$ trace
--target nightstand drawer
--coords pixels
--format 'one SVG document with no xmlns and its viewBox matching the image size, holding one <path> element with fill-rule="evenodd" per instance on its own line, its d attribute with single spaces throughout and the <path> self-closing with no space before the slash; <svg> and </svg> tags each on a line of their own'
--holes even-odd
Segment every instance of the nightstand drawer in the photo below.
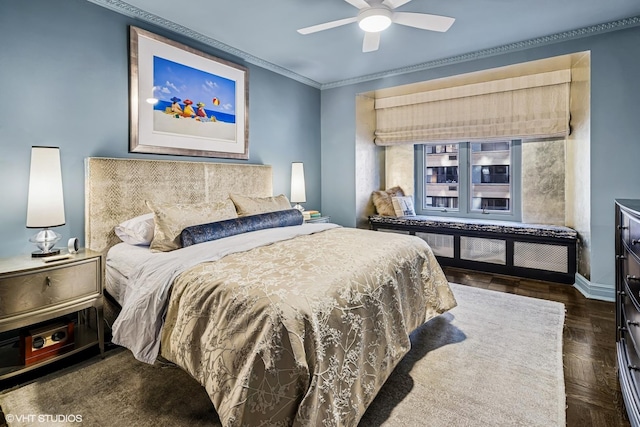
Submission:
<svg viewBox="0 0 640 427">
<path fill-rule="evenodd" d="M 53 306 L 80 299 L 84 296 L 98 295 L 101 291 L 99 283 L 100 271 L 99 258 L 94 258 L 84 262 L 71 264 L 66 266 L 55 266 L 37 271 L 25 272 L 0 278 L 0 299 L 2 303 L 0 307 L 0 319 L 17 315 L 21 313 Z"/>
</svg>

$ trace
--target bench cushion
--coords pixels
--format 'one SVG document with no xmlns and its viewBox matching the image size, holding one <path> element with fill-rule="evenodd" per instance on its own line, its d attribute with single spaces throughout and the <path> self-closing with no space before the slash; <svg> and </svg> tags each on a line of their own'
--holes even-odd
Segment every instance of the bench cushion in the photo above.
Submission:
<svg viewBox="0 0 640 427">
<path fill-rule="evenodd" d="M 380 227 L 387 225 L 404 226 L 419 229 L 427 232 L 429 228 L 436 229 L 447 229 L 465 231 L 476 231 L 544 237 L 577 240 L 577 232 L 569 227 L 539 224 L 531 224 L 507 221 L 431 216 L 420 215 L 403 217 L 392 217 L 375 215 L 369 217 L 369 221 L 373 225 Z"/>
</svg>

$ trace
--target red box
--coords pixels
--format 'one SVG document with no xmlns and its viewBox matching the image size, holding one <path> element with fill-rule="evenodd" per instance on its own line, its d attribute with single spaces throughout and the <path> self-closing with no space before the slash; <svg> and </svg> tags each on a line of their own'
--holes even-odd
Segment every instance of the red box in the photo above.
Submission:
<svg viewBox="0 0 640 427">
<path fill-rule="evenodd" d="M 24 365 L 29 365 L 66 352 L 72 349 L 74 345 L 74 323 L 60 321 L 34 329 L 28 330 L 22 334 L 20 342 L 21 360 Z"/>
</svg>

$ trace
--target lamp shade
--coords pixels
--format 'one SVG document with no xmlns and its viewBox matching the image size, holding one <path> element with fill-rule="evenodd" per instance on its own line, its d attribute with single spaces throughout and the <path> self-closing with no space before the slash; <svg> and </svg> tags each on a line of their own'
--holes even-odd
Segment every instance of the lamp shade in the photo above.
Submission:
<svg viewBox="0 0 640 427">
<path fill-rule="evenodd" d="M 60 149 L 56 147 L 32 147 L 29 184 L 26 228 L 44 228 L 65 225 L 65 218 L 60 157 Z"/>
<path fill-rule="evenodd" d="M 306 201 L 305 184 L 303 162 L 292 162 L 291 184 L 291 188 L 290 201 L 293 203 L 305 203 Z"/>
</svg>

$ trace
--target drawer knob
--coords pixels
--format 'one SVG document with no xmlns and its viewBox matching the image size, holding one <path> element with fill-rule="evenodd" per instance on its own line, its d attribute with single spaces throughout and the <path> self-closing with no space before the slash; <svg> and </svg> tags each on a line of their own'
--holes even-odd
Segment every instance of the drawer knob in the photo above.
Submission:
<svg viewBox="0 0 640 427">
<path fill-rule="evenodd" d="M 49 276 L 47 276 L 46 279 L 46 284 L 49 288 L 52 285 L 51 280 Z"/>
<path fill-rule="evenodd" d="M 623 260 L 627 258 L 625 255 L 616 255 L 616 258 L 620 260 Z"/>
<path fill-rule="evenodd" d="M 618 295 L 622 296 L 626 296 L 626 295 L 625 291 L 618 291 Z"/>
<path fill-rule="evenodd" d="M 636 245 L 636 244 L 640 243 L 640 239 L 632 239 L 631 243 L 632 245 Z"/>
<path fill-rule="evenodd" d="M 640 277 L 633 275 L 626 275 L 627 282 L 628 281 L 640 281 Z"/>
<path fill-rule="evenodd" d="M 626 325 L 633 326 L 639 326 L 640 324 L 640 323 L 633 321 L 628 320 L 626 323 L 628 324 Z"/>
<path fill-rule="evenodd" d="M 628 226 L 624 226 L 618 225 L 617 228 L 619 230 L 625 230 L 629 228 Z"/>
<path fill-rule="evenodd" d="M 620 326 L 617 328 L 619 331 L 623 331 L 624 332 L 628 330 L 626 327 Z"/>
<path fill-rule="evenodd" d="M 628 367 L 629 370 L 636 370 L 636 371 L 640 370 L 640 368 L 639 368 L 635 365 L 633 365 L 629 364 Z"/>
</svg>

